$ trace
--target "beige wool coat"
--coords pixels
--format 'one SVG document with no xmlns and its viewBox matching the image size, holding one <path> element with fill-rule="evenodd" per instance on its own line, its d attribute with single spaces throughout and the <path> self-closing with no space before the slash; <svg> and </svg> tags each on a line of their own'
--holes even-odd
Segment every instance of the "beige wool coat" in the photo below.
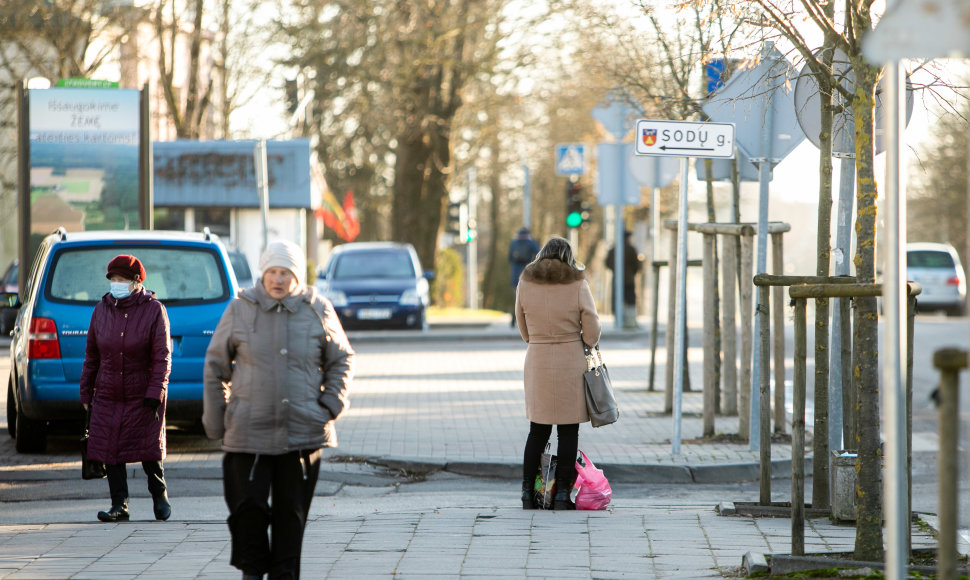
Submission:
<svg viewBox="0 0 970 580">
<path fill-rule="evenodd" d="M 524 367 L 524 387 L 526 415 L 530 422 L 553 425 L 589 422 L 582 375 L 587 368 L 580 331 L 586 344 L 597 345 L 601 332 L 601 326 L 589 285 L 582 271 L 577 270 L 556 259 L 543 259 L 526 266 L 516 290 L 516 321 L 521 336 L 528 345 Z"/>
</svg>

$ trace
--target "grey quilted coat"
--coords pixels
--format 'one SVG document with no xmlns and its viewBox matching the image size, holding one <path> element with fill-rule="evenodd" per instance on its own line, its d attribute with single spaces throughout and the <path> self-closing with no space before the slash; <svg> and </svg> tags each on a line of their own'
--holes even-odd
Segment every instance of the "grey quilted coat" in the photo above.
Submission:
<svg viewBox="0 0 970 580">
<path fill-rule="evenodd" d="M 230 304 L 217 327 L 207 350 L 204 371 L 204 401 L 203 424 L 208 437 L 222 440 L 223 451 L 277 455 L 292 451 L 336 446 L 335 419 L 349 406 L 348 389 L 352 378 L 354 353 L 330 302 L 310 286 L 281 300 L 273 299 L 258 282 L 254 287 L 245 289 Z"/>
</svg>

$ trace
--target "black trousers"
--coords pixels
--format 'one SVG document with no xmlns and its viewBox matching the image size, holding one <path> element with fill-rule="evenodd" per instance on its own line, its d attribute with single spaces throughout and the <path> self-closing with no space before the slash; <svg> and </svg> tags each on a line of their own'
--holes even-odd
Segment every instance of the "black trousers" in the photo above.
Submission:
<svg viewBox="0 0 970 580">
<path fill-rule="evenodd" d="M 118 506 L 127 503 L 129 498 L 126 464 L 118 464 L 106 465 L 106 471 L 112 506 Z M 143 461 L 142 466 L 146 475 L 149 491 L 153 497 L 157 497 L 166 491 L 162 461 Z"/>
<path fill-rule="evenodd" d="M 321 451 L 317 449 L 290 452 L 282 455 L 260 455 L 226 452 L 223 462 L 225 499 L 230 513 L 228 520 L 232 541 L 230 564 L 248 574 L 268 574 L 271 579 L 299 579 L 303 535 L 320 468 Z"/>
<path fill-rule="evenodd" d="M 578 450 L 578 440 L 579 424 L 566 424 L 557 426 L 557 436 L 558 440 L 556 478 L 561 481 L 565 481 L 571 486 L 575 480 L 575 460 Z M 530 422 L 530 429 L 525 448 L 523 460 L 523 481 L 531 483 L 535 478 L 539 470 L 542 454 L 551 436 L 552 426 Z"/>
</svg>

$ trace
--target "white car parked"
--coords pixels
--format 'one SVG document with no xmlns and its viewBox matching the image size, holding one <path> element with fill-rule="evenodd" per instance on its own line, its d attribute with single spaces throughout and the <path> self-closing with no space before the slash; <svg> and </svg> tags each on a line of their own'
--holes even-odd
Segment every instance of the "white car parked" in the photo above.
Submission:
<svg viewBox="0 0 970 580">
<path fill-rule="evenodd" d="M 917 298 L 918 310 L 922 312 L 940 310 L 951 316 L 962 316 L 966 309 L 966 281 L 964 269 L 957 252 L 952 245 L 936 243 L 909 243 L 907 247 L 907 278 L 922 285 L 922 292 Z"/>
</svg>

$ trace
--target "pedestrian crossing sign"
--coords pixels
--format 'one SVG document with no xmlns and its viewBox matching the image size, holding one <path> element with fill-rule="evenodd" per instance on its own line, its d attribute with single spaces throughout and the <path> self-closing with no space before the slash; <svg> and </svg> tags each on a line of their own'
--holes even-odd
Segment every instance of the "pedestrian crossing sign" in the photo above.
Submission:
<svg viewBox="0 0 970 580">
<path fill-rule="evenodd" d="M 585 173 L 585 145 L 581 143 L 572 143 L 570 144 L 561 144 L 556 146 L 556 174 L 562 176 L 581 175 Z"/>
</svg>

